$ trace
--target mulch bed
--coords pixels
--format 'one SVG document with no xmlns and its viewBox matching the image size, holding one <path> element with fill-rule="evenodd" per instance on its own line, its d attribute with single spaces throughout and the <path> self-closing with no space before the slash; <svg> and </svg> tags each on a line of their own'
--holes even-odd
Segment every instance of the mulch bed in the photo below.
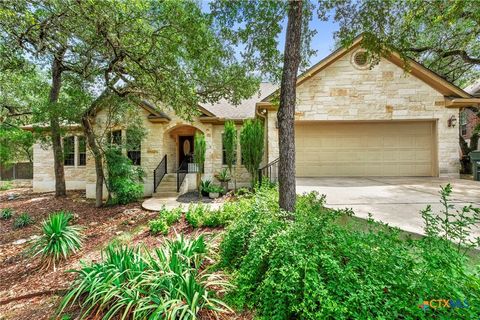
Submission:
<svg viewBox="0 0 480 320">
<path fill-rule="evenodd" d="M 95 209 L 93 201 L 85 198 L 85 193 L 81 191 L 70 191 L 66 198 L 55 198 L 53 193 L 34 193 L 29 189 L 16 189 L 5 191 L 0 191 L 0 210 L 4 208 L 10 208 L 14 210 L 13 218 L 6 220 L 0 220 L 0 319 L 23 319 L 27 320 L 38 319 L 52 319 L 62 295 L 74 279 L 75 275 L 66 271 L 80 267 L 80 261 L 99 261 L 101 249 L 114 239 L 130 244 L 142 244 L 149 248 L 157 246 L 164 240 L 163 236 L 154 237 L 150 235 L 146 226 L 149 220 L 155 217 L 156 213 L 143 210 L 140 202 L 122 206 L 114 206 Z M 24 253 L 29 246 L 29 242 L 21 243 L 40 233 L 40 224 L 50 213 L 62 210 L 72 212 L 74 216 L 74 223 L 84 227 L 84 244 L 81 251 L 61 263 L 56 270 L 39 270 L 39 258 L 34 258 Z M 213 238 L 222 230 L 217 228 L 193 229 L 183 218 L 172 227 L 168 237 L 175 237 L 176 233 L 191 234 L 203 233 L 208 238 Z M 34 224 L 28 227 L 20 229 L 13 228 L 13 222 L 16 216 L 26 211 L 34 220 Z M 243 319 L 245 315 L 238 315 L 230 318 Z"/>
</svg>

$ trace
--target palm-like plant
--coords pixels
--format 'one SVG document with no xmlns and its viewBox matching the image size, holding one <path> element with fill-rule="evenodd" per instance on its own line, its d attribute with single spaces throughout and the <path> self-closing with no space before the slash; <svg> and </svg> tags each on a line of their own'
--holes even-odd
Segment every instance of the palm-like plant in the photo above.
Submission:
<svg viewBox="0 0 480 320">
<path fill-rule="evenodd" d="M 36 240 L 31 249 L 34 253 L 34 256 L 38 255 L 42 255 L 42 264 L 46 269 L 53 265 L 54 270 L 56 269 L 56 265 L 61 259 L 65 259 L 69 254 L 74 253 L 82 246 L 82 240 L 81 227 L 68 225 L 72 218 L 72 213 L 60 211 L 60 212 L 52 214 L 47 219 L 42 222 L 42 236 Z"/>
</svg>

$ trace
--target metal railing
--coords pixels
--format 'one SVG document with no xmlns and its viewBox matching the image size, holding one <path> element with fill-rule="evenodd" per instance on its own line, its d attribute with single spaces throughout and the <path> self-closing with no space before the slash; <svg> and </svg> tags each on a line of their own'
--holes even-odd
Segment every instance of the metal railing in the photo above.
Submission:
<svg viewBox="0 0 480 320">
<path fill-rule="evenodd" d="M 33 163 L 29 162 L 21 163 L 17 163 L 7 166 L 0 164 L 0 180 L 4 180 L 27 179 L 33 179 Z"/>
<path fill-rule="evenodd" d="M 188 172 L 188 163 L 186 157 L 181 163 L 177 170 L 177 192 L 181 191 L 180 190 L 180 188 Z"/>
<path fill-rule="evenodd" d="M 158 186 L 167 172 L 167 155 L 165 155 L 157 167 L 154 171 L 154 191 L 155 193 Z"/>
<path fill-rule="evenodd" d="M 270 183 L 277 183 L 278 181 L 278 172 L 279 158 L 277 158 L 258 170 L 258 176 L 259 182 L 260 184 L 263 182 L 268 180 L 266 180 L 267 178 Z"/>
</svg>

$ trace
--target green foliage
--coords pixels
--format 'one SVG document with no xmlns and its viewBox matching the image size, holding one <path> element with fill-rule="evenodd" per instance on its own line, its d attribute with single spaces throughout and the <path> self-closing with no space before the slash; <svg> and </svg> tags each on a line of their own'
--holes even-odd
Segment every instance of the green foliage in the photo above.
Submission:
<svg viewBox="0 0 480 320">
<path fill-rule="evenodd" d="M 178 222 L 181 217 L 182 213 L 182 208 L 176 208 L 168 211 L 165 207 L 160 210 L 158 218 L 151 221 L 149 223 L 150 232 L 154 235 L 160 234 L 167 235 L 169 230 L 169 227 L 175 223 Z"/>
<path fill-rule="evenodd" d="M 4 181 L 2 185 L 0 185 L 0 191 L 5 191 L 13 188 L 13 186 L 12 182 L 8 181 Z"/>
<path fill-rule="evenodd" d="M 207 205 L 201 204 L 191 204 L 188 209 L 185 215 L 185 218 L 190 225 L 195 228 L 206 227 L 224 227 L 233 221 L 238 214 L 238 206 L 230 202 L 226 202 L 221 209 L 217 210 L 211 210 Z"/>
<path fill-rule="evenodd" d="M 224 189 L 217 185 L 211 184 L 205 189 L 205 192 L 210 193 L 223 193 L 224 191 Z"/>
<path fill-rule="evenodd" d="M 25 212 L 21 214 L 16 218 L 15 219 L 13 223 L 13 227 L 18 229 L 19 228 L 23 228 L 28 226 L 32 224 L 34 221 L 30 215 L 27 213 Z"/>
<path fill-rule="evenodd" d="M 232 179 L 231 178 L 226 168 L 224 168 L 218 173 L 214 176 L 216 177 L 218 181 L 223 182 L 228 182 Z"/>
<path fill-rule="evenodd" d="M 254 120 L 247 120 L 244 124 L 242 128 L 240 136 L 241 148 L 242 157 L 244 166 L 250 174 L 252 179 L 252 186 L 256 186 L 258 179 L 258 170 L 263 157 L 264 149 L 264 133 L 263 124 L 260 120 L 256 119 Z"/>
<path fill-rule="evenodd" d="M 5 208 L 1 210 L 0 218 L 4 220 L 10 220 L 13 214 L 13 209 L 9 208 Z"/>
<path fill-rule="evenodd" d="M 212 182 L 211 180 L 201 180 L 200 187 L 200 188 L 202 195 L 207 196 L 208 196 L 208 191 L 207 191 L 210 186 Z"/>
<path fill-rule="evenodd" d="M 82 246 L 82 227 L 70 225 L 73 215 L 69 212 L 60 211 L 52 214 L 47 219 L 42 222 L 42 236 L 36 240 L 32 246 L 31 250 L 36 253 L 33 255 L 41 255 L 44 266 L 48 268 L 51 264 L 56 269 L 56 265 L 60 260 L 65 259 L 71 254 L 77 252 Z"/>
<path fill-rule="evenodd" d="M 33 161 L 33 154 L 32 147 L 34 142 L 34 138 L 33 133 L 22 129 L 1 124 L 0 125 L 0 162 L 3 166 L 23 161 Z"/>
<path fill-rule="evenodd" d="M 254 198 L 244 198 L 236 202 L 238 216 L 228 228 L 222 244 L 220 265 L 234 272 L 236 289 L 228 298 L 239 307 L 256 308 L 256 314 L 263 319 L 395 319 L 470 318 L 478 314 L 480 298 L 479 274 L 469 268 L 466 257 L 458 252 L 456 244 L 431 235 L 418 240 L 404 239 L 400 231 L 374 221 L 352 220 L 347 216 L 351 213 L 324 208 L 324 198 L 312 193 L 299 197 L 296 212 L 287 214 L 278 209 L 277 192 L 260 188 Z M 468 302 L 469 308 L 443 308 L 423 310 L 417 304 L 433 299 L 457 299 Z"/>
<path fill-rule="evenodd" d="M 197 132 L 196 131 L 194 138 L 194 160 L 195 162 L 198 166 L 198 171 L 196 175 L 197 177 L 197 190 L 199 194 L 199 199 L 201 196 L 201 179 L 204 168 L 206 149 L 206 143 L 204 134 Z"/>
<path fill-rule="evenodd" d="M 132 166 L 131 160 L 122 154 L 120 149 L 114 146 L 110 146 L 105 152 L 105 155 L 107 167 L 107 188 L 111 194 L 112 198 L 110 199 L 110 203 L 115 204 L 125 204 L 134 202 L 143 197 L 143 179 L 144 173 L 141 167 Z"/>
<path fill-rule="evenodd" d="M 233 121 L 230 120 L 225 122 L 224 126 L 223 141 L 223 146 L 225 150 L 225 158 L 227 166 L 231 177 L 233 165 L 236 164 L 237 148 L 237 132 L 235 124 Z"/>
<path fill-rule="evenodd" d="M 202 236 L 191 240 L 178 236 L 176 240 L 166 240 L 161 247 L 150 252 L 145 249 L 134 247 L 108 246 L 104 252 L 102 262 L 83 265 L 81 270 L 74 271 L 79 275 L 61 303 L 59 313 L 63 311 L 66 307 L 75 303 L 79 303 L 81 308 L 81 319 L 101 316 L 104 320 L 117 319 L 192 319 L 197 319 L 200 314 L 208 314 L 215 317 L 220 313 L 229 311 L 228 307 L 220 300 L 216 298 L 212 288 L 222 291 L 227 289 L 228 283 L 217 274 L 213 274 L 204 268 L 203 262 L 206 254 L 206 245 Z"/>
<path fill-rule="evenodd" d="M 167 235 L 169 230 L 169 226 L 166 221 L 166 220 L 161 218 L 157 218 L 157 219 L 152 220 L 149 222 L 149 226 L 150 232 L 152 235 L 159 235 L 157 234 Z"/>
</svg>

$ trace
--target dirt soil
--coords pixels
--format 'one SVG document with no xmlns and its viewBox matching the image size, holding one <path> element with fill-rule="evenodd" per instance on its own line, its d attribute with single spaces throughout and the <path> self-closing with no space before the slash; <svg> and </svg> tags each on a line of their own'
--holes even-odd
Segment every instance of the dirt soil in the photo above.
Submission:
<svg viewBox="0 0 480 320">
<path fill-rule="evenodd" d="M 66 198 L 55 198 L 53 193 L 34 193 L 29 189 L 24 188 L 0 191 L 0 209 L 9 208 L 14 210 L 13 218 L 6 220 L 0 219 L 0 319 L 30 320 L 53 319 L 62 295 L 76 276 L 68 270 L 81 268 L 80 261 L 90 262 L 100 260 L 101 249 L 113 240 L 131 244 L 143 244 L 149 247 L 156 247 L 164 240 L 163 236 L 154 237 L 150 235 L 146 226 L 149 220 L 155 217 L 156 213 L 143 210 L 140 202 L 122 206 L 95 208 L 94 202 L 85 198 L 85 192 L 71 190 Z M 41 222 L 51 213 L 62 210 L 72 212 L 74 216 L 74 223 L 83 226 L 85 238 L 82 250 L 60 263 L 56 270 L 41 270 L 39 266 L 40 258 L 32 258 L 26 251 L 30 245 L 32 238 L 39 235 Z M 174 237 L 176 233 L 201 233 L 214 240 L 222 229 L 212 229 L 194 230 L 182 219 L 170 229 L 169 237 Z M 13 222 L 17 216 L 24 212 L 28 213 L 34 220 L 33 225 L 20 229 L 13 228 Z M 249 314 L 231 315 L 225 319 L 251 319 Z"/>
</svg>

